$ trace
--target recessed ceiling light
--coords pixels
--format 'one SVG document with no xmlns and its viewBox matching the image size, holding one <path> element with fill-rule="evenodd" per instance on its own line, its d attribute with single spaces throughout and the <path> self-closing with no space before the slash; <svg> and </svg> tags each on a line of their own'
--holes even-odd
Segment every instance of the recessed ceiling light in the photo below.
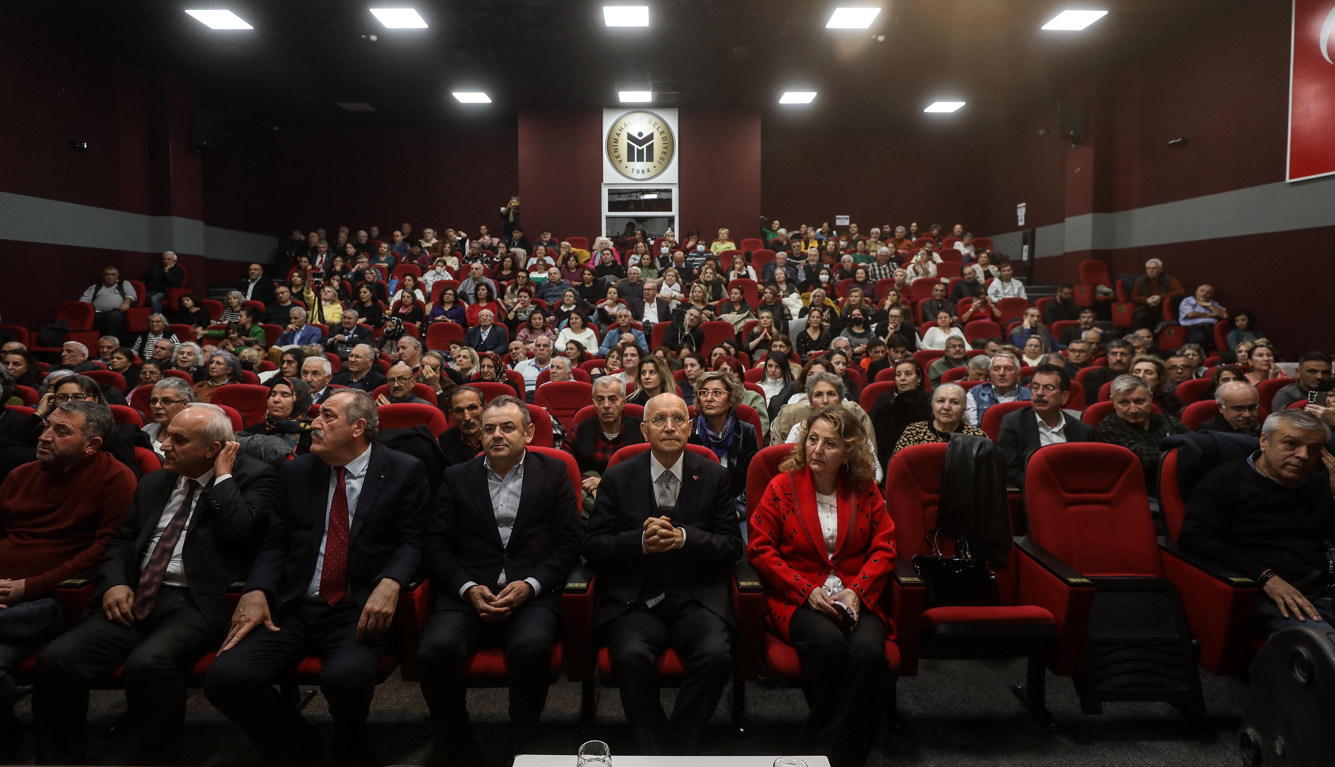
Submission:
<svg viewBox="0 0 1335 767">
<path fill-rule="evenodd" d="M 185 10 L 186 13 L 214 30 L 249 30 L 254 28 L 229 10 Z"/>
<path fill-rule="evenodd" d="M 363 102 L 338 102 L 338 106 L 347 111 L 352 112 L 376 112 L 375 108 L 368 104 Z"/>
<path fill-rule="evenodd" d="M 470 104 L 480 104 L 491 103 L 490 97 L 484 92 L 453 92 L 453 96 L 461 103 Z"/>
<path fill-rule="evenodd" d="M 784 92 L 780 100 L 779 104 L 807 104 L 812 102 L 818 93 L 813 91 L 809 92 L 804 91 L 800 92 L 791 91 L 789 92 Z"/>
<path fill-rule="evenodd" d="M 880 11 L 880 7 L 837 7 L 827 23 L 826 27 L 833 29 L 865 29 L 869 27 Z"/>
<path fill-rule="evenodd" d="M 1070 31 L 1077 31 L 1085 29 L 1106 15 L 1107 10 L 1065 10 L 1041 27 L 1045 30 Z"/>
<path fill-rule="evenodd" d="M 648 90 L 636 91 L 628 91 L 624 90 L 619 92 L 619 100 L 623 103 L 646 103 L 652 101 L 652 92 Z"/>
<path fill-rule="evenodd" d="M 923 112 L 930 113 L 951 113 L 957 111 L 966 104 L 962 101 L 937 101 L 925 108 Z"/>
<path fill-rule="evenodd" d="M 369 10 L 386 28 L 395 29 L 424 29 L 428 26 L 415 9 L 409 8 L 373 8 Z"/>
<path fill-rule="evenodd" d="M 645 27 L 649 26 L 649 6 L 603 6 L 605 24 L 609 27 L 617 27 L 632 26 Z"/>
</svg>

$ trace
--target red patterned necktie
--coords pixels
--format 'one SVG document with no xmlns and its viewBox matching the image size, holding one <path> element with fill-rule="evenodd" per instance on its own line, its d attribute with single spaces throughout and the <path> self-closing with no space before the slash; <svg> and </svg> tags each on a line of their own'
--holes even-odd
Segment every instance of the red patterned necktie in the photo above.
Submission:
<svg viewBox="0 0 1335 767">
<path fill-rule="evenodd" d="M 145 620 L 152 612 L 168 567 L 177 543 L 184 529 L 194 498 L 200 486 L 195 480 L 186 480 L 187 493 L 184 501 L 174 514 L 161 535 L 140 577 L 137 592 L 135 596 L 132 611 L 133 617 L 139 621 Z"/>
<path fill-rule="evenodd" d="M 349 539 L 349 509 L 345 483 L 346 468 L 340 466 L 337 470 L 337 481 L 330 509 L 322 571 L 320 593 L 323 599 L 332 607 L 342 600 L 347 591 L 347 550 Z"/>
</svg>

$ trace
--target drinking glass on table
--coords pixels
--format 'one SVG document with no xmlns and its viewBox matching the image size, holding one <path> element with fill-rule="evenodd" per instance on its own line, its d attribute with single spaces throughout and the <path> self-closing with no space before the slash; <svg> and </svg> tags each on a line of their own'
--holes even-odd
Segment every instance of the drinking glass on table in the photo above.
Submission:
<svg viewBox="0 0 1335 767">
<path fill-rule="evenodd" d="M 579 749 L 577 756 L 577 767 L 611 767 L 610 747 L 604 741 L 592 740 L 583 744 Z"/>
</svg>

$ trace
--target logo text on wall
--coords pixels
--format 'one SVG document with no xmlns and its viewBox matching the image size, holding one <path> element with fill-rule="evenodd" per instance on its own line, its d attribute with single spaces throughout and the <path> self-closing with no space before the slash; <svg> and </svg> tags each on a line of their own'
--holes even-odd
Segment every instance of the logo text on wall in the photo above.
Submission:
<svg viewBox="0 0 1335 767">
<path fill-rule="evenodd" d="M 607 160 L 616 172 L 627 179 L 642 181 L 657 178 L 670 168 L 675 158 L 676 138 L 669 122 L 653 112 L 645 110 L 635 110 L 623 114 L 613 120 L 606 133 L 605 148 Z"/>
</svg>

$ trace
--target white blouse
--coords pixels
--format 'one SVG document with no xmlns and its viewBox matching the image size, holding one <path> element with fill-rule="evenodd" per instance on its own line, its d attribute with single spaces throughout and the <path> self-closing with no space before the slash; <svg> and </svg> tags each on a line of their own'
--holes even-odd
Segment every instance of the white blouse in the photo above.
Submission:
<svg viewBox="0 0 1335 767">
<path fill-rule="evenodd" d="M 817 492 L 816 497 L 818 514 L 822 535 L 828 556 L 832 559 L 836 551 L 838 531 L 838 520 L 837 497 L 832 494 L 827 495 Z M 823 589 L 830 595 L 836 594 L 844 589 L 841 579 L 832 571 L 823 585 Z"/>
</svg>

